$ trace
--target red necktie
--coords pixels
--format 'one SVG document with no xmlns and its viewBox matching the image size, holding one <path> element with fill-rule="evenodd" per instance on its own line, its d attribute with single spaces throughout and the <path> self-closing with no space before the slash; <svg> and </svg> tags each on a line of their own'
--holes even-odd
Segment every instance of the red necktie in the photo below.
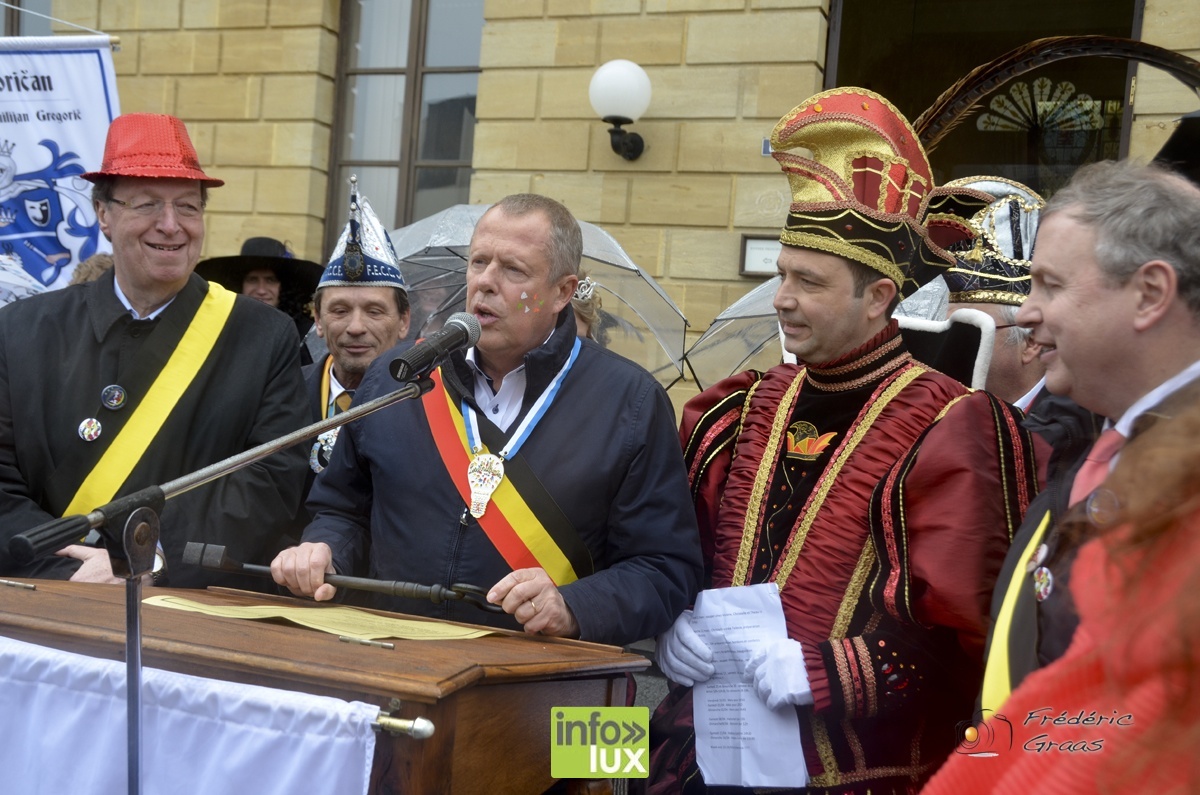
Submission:
<svg viewBox="0 0 1200 795">
<path fill-rule="evenodd" d="M 1125 440 L 1124 436 L 1113 428 L 1103 431 L 1088 453 L 1084 462 L 1075 476 L 1070 495 L 1070 506 L 1075 504 L 1089 495 L 1103 483 L 1109 472 L 1109 462 L 1121 448 Z"/>
</svg>

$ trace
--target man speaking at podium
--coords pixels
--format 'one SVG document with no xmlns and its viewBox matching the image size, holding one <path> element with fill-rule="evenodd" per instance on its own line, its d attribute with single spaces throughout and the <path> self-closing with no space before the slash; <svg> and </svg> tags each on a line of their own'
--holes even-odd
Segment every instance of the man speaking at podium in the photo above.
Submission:
<svg viewBox="0 0 1200 795">
<path fill-rule="evenodd" d="M 113 246 L 114 268 L 95 281 L 15 302 L 0 311 L 0 544 L 0 574 L 115 582 L 105 550 L 74 544 L 20 569 L 8 555 L 9 538 L 60 516 L 86 514 L 120 496 L 169 481 L 303 427 L 308 415 L 293 325 L 287 315 L 193 275 L 205 234 L 204 210 L 209 188 L 224 184 L 203 172 L 182 120 L 166 115 L 128 114 L 117 118 L 109 129 L 101 170 L 87 174 L 100 227 Z M 274 554 L 298 503 L 305 470 L 304 452 L 294 447 L 167 502 L 161 517 L 165 570 L 171 586 L 196 587 L 214 583 L 254 585 L 181 563 L 186 541 L 204 541 L 224 545 L 241 560 L 263 560 Z M 163 569 L 156 567 L 155 582 L 163 582 Z"/>
<path fill-rule="evenodd" d="M 661 387 L 643 369 L 589 341 L 578 340 L 570 303 L 578 278 L 583 243 L 577 221 L 563 205 L 542 196 L 522 194 L 506 197 L 481 216 L 472 238 L 467 266 L 467 308 L 483 329 L 475 347 L 453 353 L 432 375 L 434 388 L 420 399 L 399 403 L 343 427 L 329 464 L 312 488 L 308 506 L 314 517 L 299 546 L 282 552 L 271 565 L 276 581 L 297 593 L 330 600 L 335 590 L 323 577 L 332 572 L 447 586 L 464 583 L 481 586 L 508 615 L 488 614 L 454 600 L 435 604 L 377 596 L 374 606 L 446 619 L 524 628 L 528 632 L 623 645 L 668 628 L 695 596 L 701 575 L 698 535 L 670 403 Z M 359 404 L 396 389 L 388 367 L 393 354 L 375 360 L 355 395 Z"/>
</svg>

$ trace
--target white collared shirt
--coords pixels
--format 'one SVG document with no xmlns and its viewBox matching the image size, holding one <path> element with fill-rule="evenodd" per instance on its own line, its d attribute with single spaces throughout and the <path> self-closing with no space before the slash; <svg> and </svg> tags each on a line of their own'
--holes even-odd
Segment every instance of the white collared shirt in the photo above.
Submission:
<svg viewBox="0 0 1200 795">
<path fill-rule="evenodd" d="M 1140 416 L 1153 408 L 1181 389 L 1200 377 L 1200 360 L 1198 360 L 1136 401 L 1114 424 L 1106 420 L 1105 429 L 1114 428 L 1127 439 L 1131 436 L 1135 422 Z M 1119 457 L 1119 452 L 1110 463 L 1110 472 Z"/>
<path fill-rule="evenodd" d="M 1046 376 L 1043 376 L 1034 386 L 1032 389 L 1016 401 L 1014 405 L 1018 408 L 1027 413 L 1034 399 L 1041 391 L 1044 387 L 1046 382 Z"/>
<path fill-rule="evenodd" d="M 1167 398 L 1188 384 L 1200 377 L 1200 359 L 1175 376 L 1162 383 L 1135 402 L 1121 417 L 1114 425 L 1106 423 L 1106 427 L 1115 427 L 1121 434 L 1127 438 L 1131 435 L 1134 423 L 1140 415 L 1160 404 Z"/>
<path fill-rule="evenodd" d="M 475 347 L 471 347 L 466 353 L 465 357 L 474 374 L 474 396 L 479 409 L 489 420 L 503 431 L 507 430 L 519 415 L 522 405 L 527 380 L 524 363 L 503 377 L 499 392 L 493 392 L 490 380 L 477 364 Z"/>
<path fill-rule="evenodd" d="M 147 317 L 141 317 L 121 289 L 118 280 L 114 277 L 114 286 L 116 296 L 121 303 L 133 316 L 135 320 L 150 320 L 154 319 L 158 316 L 175 300 L 175 295 L 160 307 L 152 311 Z"/>
</svg>

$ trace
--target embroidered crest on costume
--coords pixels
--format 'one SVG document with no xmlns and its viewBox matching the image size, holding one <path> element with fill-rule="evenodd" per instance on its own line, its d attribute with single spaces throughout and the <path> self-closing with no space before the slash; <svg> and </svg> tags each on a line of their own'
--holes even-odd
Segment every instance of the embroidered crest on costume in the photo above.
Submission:
<svg viewBox="0 0 1200 795">
<path fill-rule="evenodd" d="M 787 457 L 808 461 L 814 461 L 827 449 L 837 432 L 831 432 L 820 434 L 815 426 L 805 421 L 797 421 L 790 426 L 787 432 Z"/>
</svg>

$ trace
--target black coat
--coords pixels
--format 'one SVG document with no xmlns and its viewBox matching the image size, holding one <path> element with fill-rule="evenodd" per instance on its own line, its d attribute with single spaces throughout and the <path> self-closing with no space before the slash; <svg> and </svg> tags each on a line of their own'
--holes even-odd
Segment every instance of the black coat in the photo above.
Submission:
<svg viewBox="0 0 1200 795">
<path fill-rule="evenodd" d="M 61 515 L 80 484 L 131 415 L 170 356 L 208 291 L 208 283 L 195 275 L 156 320 L 136 321 L 116 298 L 111 271 L 98 280 L 19 301 L 0 311 L 0 573 L 21 574 L 8 556 L 8 538 Z M 172 480 L 300 428 L 308 417 L 293 324 L 285 315 L 240 295 L 214 349 L 117 495 Z M 219 583 L 247 585 L 257 580 L 234 579 L 182 564 L 181 555 L 187 540 L 224 544 L 239 561 L 269 563 L 298 505 L 305 469 L 304 450 L 294 446 L 233 474 L 170 499 L 162 513 L 161 543 L 167 555 L 170 585 L 188 587 Z M 100 402 L 104 387 L 118 383 L 129 395 L 123 408 L 111 411 Z M 67 577 L 78 565 L 73 561 L 49 559 L 39 566 L 45 576 Z M 82 419 L 98 418 L 103 429 L 97 441 L 85 442 L 77 432 Z"/>
</svg>

